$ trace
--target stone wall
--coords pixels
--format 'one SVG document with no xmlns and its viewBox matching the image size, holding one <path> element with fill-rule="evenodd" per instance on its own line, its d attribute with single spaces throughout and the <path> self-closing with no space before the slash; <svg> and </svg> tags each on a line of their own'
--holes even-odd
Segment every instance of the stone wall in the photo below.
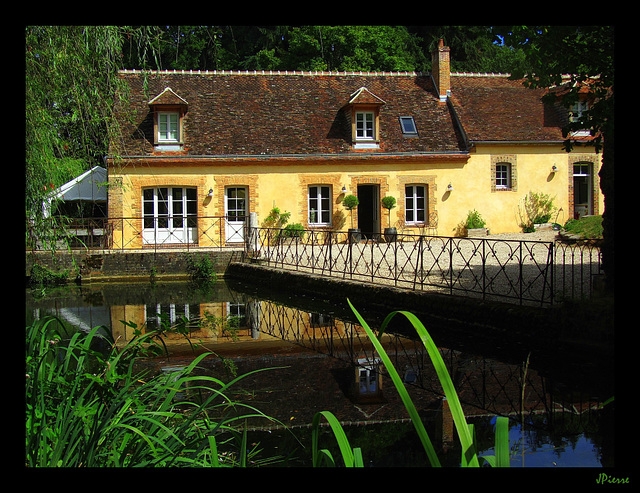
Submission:
<svg viewBox="0 0 640 493">
<path fill-rule="evenodd" d="M 186 278 L 190 276 L 188 269 L 191 260 L 197 260 L 203 256 L 209 257 L 213 262 L 217 276 L 224 276 L 230 263 L 242 260 L 243 250 L 227 250 L 187 251 L 183 250 L 151 251 L 106 251 L 94 252 L 88 251 L 42 252 L 27 252 L 26 257 L 25 273 L 28 281 L 31 275 L 32 265 L 38 264 L 53 272 L 58 273 L 65 271 L 69 272 L 68 280 L 81 282 L 102 281 L 133 281 L 148 280 L 153 277 L 165 279 L 169 278 L 174 279 Z"/>
</svg>

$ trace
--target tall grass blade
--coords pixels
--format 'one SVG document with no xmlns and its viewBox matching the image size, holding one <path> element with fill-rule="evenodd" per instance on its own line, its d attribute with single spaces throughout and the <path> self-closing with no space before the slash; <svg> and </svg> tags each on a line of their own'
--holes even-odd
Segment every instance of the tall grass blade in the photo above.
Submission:
<svg viewBox="0 0 640 493">
<path fill-rule="evenodd" d="M 423 324 L 414 314 L 404 311 L 396 311 L 389 314 L 380 326 L 378 338 L 382 336 L 389 323 L 399 313 L 408 319 L 416 331 L 429 355 L 442 386 L 449 405 L 459 438 L 464 456 L 463 464 L 475 467 L 479 466 L 475 445 L 473 438 L 465 417 L 456 391 L 448 371 L 437 347 Z M 407 393 L 403 383 L 378 340 L 351 302 L 347 300 L 352 310 L 372 341 L 399 392 L 403 389 L 401 396 L 421 437 L 432 465 L 439 465 L 439 461 L 436 456 L 430 441 L 423 426 L 412 402 Z"/>
<path fill-rule="evenodd" d="M 312 423 L 312 458 L 313 466 L 316 467 L 320 465 L 323 459 L 328 461 L 332 464 L 336 465 L 330 453 L 326 449 L 318 450 L 319 435 L 320 431 L 319 426 L 321 418 L 325 418 L 330 426 L 340 450 L 345 467 L 351 467 L 358 466 L 351 447 L 342 427 L 337 419 L 331 412 L 326 411 L 322 411 L 315 414 Z M 362 460 L 360 449 L 358 449 L 360 465 Z"/>
<path fill-rule="evenodd" d="M 509 435 L 509 421 L 507 417 L 497 417 L 496 423 L 495 444 L 496 467 L 510 467 L 510 458 Z"/>
<path fill-rule="evenodd" d="M 217 445 L 215 436 L 209 435 L 208 439 L 210 454 L 210 463 L 211 467 L 220 467 L 220 461 L 219 461 Z"/>
<path fill-rule="evenodd" d="M 402 380 L 379 340 L 362 317 L 349 300 L 347 300 L 352 310 L 356 316 L 360 324 L 366 332 L 384 364 L 409 414 L 421 442 L 426 452 L 431 465 L 436 468 L 441 466 L 439 459 L 417 410 L 410 397 Z M 380 336 L 383 332 L 383 328 L 380 328 Z M 386 326 L 388 317 L 383 325 Z"/>
</svg>

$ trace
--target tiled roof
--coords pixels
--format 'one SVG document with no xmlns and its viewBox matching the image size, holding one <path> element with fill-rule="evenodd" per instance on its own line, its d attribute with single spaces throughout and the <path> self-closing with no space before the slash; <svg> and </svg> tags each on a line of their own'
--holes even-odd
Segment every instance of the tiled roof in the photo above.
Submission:
<svg viewBox="0 0 640 493">
<path fill-rule="evenodd" d="M 124 71 L 119 75 L 128 83 L 130 94 L 126 107 L 131 110 L 130 119 L 121 118 L 125 136 L 117 152 L 124 156 L 144 156 L 153 154 L 153 118 L 149 103 L 188 105 L 184 120 L 184 154 L 195 156 L 333 155 L 339 157 L 360 153 L 455 154 L 467 153 L 467 142 L 562 142 L 561 126 L 566 123 L 566 113 L 541 102 L 544 91 L 525 88 L 520 81 L 496 74 L 451 74 L 451 101 L 455 114 L 449 105 L 439 102 L 430 76 L 413 73 L 229 72 L 154 72 Z M 380 148 L 374 151 L 356 151 L 351 144 L 350 104 L 374 104 L 380 106 Z M 418 137 L 403 135 L 399 120 L 400 116 L 413 116 L 418 132 Z"/>
<path fill-rule="evenodd" d="M 460 153 L 466 151 L 453 117 L 447 105 L 438 102 L 430 76 L 413 73 L 399 74 L 322 73 L 216 72 L 164 72 L 144 74 L 130 71 L 119 74 L 128 83 L 130 92 L 129 101 L 124 105 L 132 110 L 130 123 L 123 118 L 124 135 L 132 137 L 123 140 L 120 155 L 150 155 L 153 151 L 153 120 L 148 103 L 168 88 L 188 104 L 184 120 L 185 153 L 189 155 L 211 156 L 230 155 L 293 155 L 327 154 L 344 155 L 359 152 L 352 149 L 349 101 L 355 96 L 361 102 L 380 104 L 380 149 L 374 152 L 387 153 Z M 403 136 L 399 116 L 413 116 L 418 130 L 418 137 Z"/>
<path fill-rule="evenodd" d="M 561 130 L 562 125 L 566 123 L 566 112 L 552 106 L 543 104 L 541 99 L 545 92 L 524 87 L 521 80 L 511 80 L 506 75 L 486 74 L 452 74 L 451 79 L 452 102 L 465 130 L 468 139 L 472 142 L 508 141 L 515 142 L 558 142 L 564 140 Z"/>
</svg>

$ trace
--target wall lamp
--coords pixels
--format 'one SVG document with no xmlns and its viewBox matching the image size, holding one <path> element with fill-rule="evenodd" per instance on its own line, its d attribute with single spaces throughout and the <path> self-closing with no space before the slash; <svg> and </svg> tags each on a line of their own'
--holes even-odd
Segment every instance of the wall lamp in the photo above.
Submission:
<svg viewBox="0 0 640 493">
<path fill-rule="evenodd" d="M 449 192 L 453 191 L 453 187 L 451 183 L 449 183 L 447 187 L 447 191 Z"/>
<path fill-rule="evenodd" d="M 558 171 L 558 169 L 556 165 L 554 164 L 552 167 L 552 173 L 554 173 Z"/>
<path fill-rule="evenodd" d="M 213 189 L 211 188 L 208 193 L 209 198 L 210 197 L 213 196 Z"/>
<path fill-rule="evenodd" d="M 341 193 L 345 193 L 345 195 L 348 191 L 346 187 L 346 185 L 343 185 L 341 192 Z"/>
</svg>

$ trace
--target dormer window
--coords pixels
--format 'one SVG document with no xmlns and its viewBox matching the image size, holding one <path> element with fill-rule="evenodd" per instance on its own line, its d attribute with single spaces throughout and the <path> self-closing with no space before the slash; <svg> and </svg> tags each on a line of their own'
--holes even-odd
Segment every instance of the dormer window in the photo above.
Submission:
<svg viewBox="0 0 640 493">
<path fill-rule="evenodd" d="M 364 140 L 371 141 L 375 140 L 375 113 L 371 111 L 367 112 L 356 112 L 356 141 Z"/>
<path fill-rule="evenodd" d="M 352 143 L 354 149 L 377 149 L 379 146 L 379 119 L 380 107 L 386 103 L 363 86 L 351 95 L 349 102 L 351 108 L 352 122 Z"/>
<path fill-rule="evenodd" d="M 171 88 L 167 87 L 164 91 L 150 101 L 149 104 L 153 112 L 154 126 L 154 145 L 156 151 L 171 151 L 182 150 L 182 146 L 184 142 L 184 131 L 183 120 L 188 108 L 188 103 L 174 92 Z"/>
<path fill-rule="evenodd" d="M 180 116 L 178 112 L 159 112 L 158 115 L 157 131 L 158 133 L 157 138 L 158 142 L 165 143 L 178 143 L 180 140 Z"/>
</svg>

